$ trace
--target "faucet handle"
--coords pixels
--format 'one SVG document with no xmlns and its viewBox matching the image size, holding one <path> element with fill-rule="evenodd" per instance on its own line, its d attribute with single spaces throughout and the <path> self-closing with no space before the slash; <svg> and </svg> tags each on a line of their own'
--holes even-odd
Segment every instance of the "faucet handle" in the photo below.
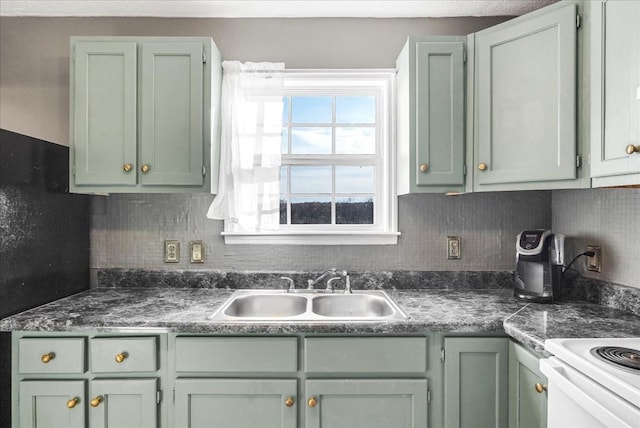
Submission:
<svg viewBox="0 0 640 428">
<path fill-rule="evenodd" d="M 295 290 L 295 286 L 294 282 L 292 278 L 283 276 L 279 278 L 286 281 L 288 281 L 289 287 L 287 290 L 287 292 L 294 290 Z"/>
</svg>

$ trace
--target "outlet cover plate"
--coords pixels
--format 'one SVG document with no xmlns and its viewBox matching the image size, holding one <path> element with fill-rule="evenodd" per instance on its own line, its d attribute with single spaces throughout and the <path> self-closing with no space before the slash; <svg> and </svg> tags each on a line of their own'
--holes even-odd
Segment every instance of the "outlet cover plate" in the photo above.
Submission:
<svg viewBox="0 0 640 428">
<path fill-rule="evenodd" d="M 190 241 L 190 263 L 204 263 L 205 246 L 203 241 Z"/>
<path fill-rule="evenodd" d="M 164 240 L 165 252 L 165 263 L 178 263 L 180 259 L 180 245 L 178 240 Z"/>
<path fill-rule="evenodd" d="M 595 256 L 586 258 L 586 267 L 588 271 L 601 272 L 602 258 L 602 251 L 601 246 L 597 245 L 587 245 L 587 251 L 593 251 Z"/>
<path fill-rule="evenodd" d="M 447 236 L 447 259 L 461 259 L 461 248 L 460 244 L 461 240 L 459 236 Z"/>
</svg>

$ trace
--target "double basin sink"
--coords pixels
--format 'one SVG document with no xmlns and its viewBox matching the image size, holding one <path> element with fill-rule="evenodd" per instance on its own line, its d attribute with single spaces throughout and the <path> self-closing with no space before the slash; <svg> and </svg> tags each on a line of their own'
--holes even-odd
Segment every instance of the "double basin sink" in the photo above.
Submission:
<svg viewBox="0 0 640 428">
<path fill-rule="evenodd" d="M 283 290 L 238 290 L 211 316 L 211 320 L 228 321 L 290 322 L 303 321 L 330 322 L 335 321 L 370 321 L 401 320 L 409 318 L 406 314 L 392 299 L 388 294 L 381 290 L 359 290 L 346 294 L 339 291 L 332 293 L 325 292 L 318 290 L 294 290 L 290 292 Z"/>
</svg>

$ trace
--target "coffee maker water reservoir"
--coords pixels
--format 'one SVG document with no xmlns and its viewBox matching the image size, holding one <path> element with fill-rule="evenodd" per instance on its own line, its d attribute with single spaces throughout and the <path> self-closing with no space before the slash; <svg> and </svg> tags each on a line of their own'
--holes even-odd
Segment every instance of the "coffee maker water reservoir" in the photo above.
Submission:
<svg viewBox="0 0 640 428">
<path fill-rule="evenodd" d="M 534 230 L 525 230 L 518 234 L 516 244 L 516 262 L 514 283 L 514 296 L 521 300 L 544 303 L 560 300 L 562 274 L 564 261 L 564 235 L 554 234 L 550 230 L 536 229 Z"/>
</svg>

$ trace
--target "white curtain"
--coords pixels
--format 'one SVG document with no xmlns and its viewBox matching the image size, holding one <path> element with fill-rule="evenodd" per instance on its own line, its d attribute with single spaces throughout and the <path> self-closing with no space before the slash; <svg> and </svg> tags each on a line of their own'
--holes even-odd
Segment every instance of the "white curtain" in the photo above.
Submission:
<svg viewBox="0 0 640 428">
<path fill-rule="evenodd" d="M 221 155 L 218 193 L 214 199 L 207 213 L 208 218 L 226 220 L 225 231 L 245 232 L 279 229 L 279 179 L 281 159 L 282 120 L 283 112 L 283 85 L 284 63 L 242 63 L 235 61 L 224 61 L 221 102 Z"/>
</svg>

